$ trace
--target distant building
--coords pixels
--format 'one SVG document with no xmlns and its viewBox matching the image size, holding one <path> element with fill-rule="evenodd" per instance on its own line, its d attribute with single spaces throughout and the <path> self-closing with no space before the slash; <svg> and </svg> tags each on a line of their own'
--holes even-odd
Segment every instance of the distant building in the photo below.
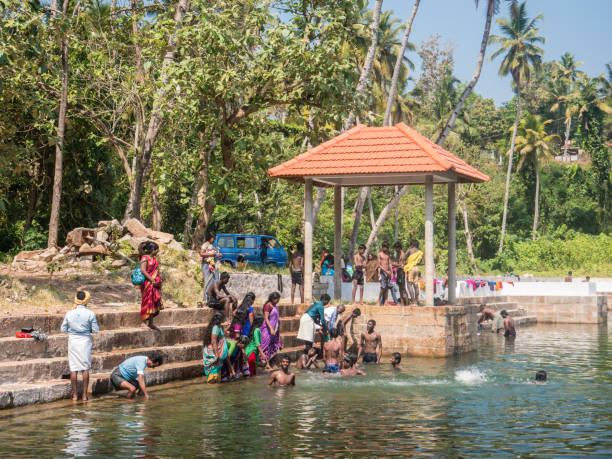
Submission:
<svg viewBox="0 0 612 459">
<path fill-rule="evenodd" d="M 577 147 L 572 146 L 572 141 L 570 140 L 565 145 L 561 147 L 561 153 L 553 158 L 560 162 L 577 162 L 582 159 L 583 159 L 585 155 L 583 150 Z"/>
</svg>

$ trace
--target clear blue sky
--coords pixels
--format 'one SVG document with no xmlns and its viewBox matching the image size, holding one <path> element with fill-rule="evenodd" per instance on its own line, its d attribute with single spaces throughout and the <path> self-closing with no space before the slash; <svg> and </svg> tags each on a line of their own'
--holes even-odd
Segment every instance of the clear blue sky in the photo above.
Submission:
<svg viewBox="0 0 612 459">
<path fill-rule="evenodd" d="M 546 42 L 543 46 L 545 61 L 557 59 L 567 50 L 575 55 L 577 60 L 585 62 L 581 69 L 593 76 L 603 73 L 605 64 L 612 61 L 612 0 L 529 0 L 526 5 L 530 18 L 541 12 L 545 18 L 539 24 L 540 35 L 546 37 Z M 473 75 L 482 35 L 486 11 L 487 0 L 480 0 L 478 11 L 473 0 L 422 0 L 412 30 L 410 41 L 417 46 L 430 35 L 437 34 L 442 35 L 442 41 L 448 40 L 455 46 L 455 74 L 464 83 Z M 512 94 L 509 78 L 500 78 L 497 72 L 500 57 L 489 63 L 488 58 L 494 49 L 491 45 L 488 49 L 484 67 L 475 91 L 486 97 L 493 98 L 497 104 L 512 99 Z M 383 0 L 383 11 L 393 10 L 398 17 L 407 20 L 414 4 L 413 0 Z M 500 10 L 495 19 L 508 16 L 508 5 L 502 0 Z M 413 53 L 411 58 L 415 64 L 415 77 L 420 73 L 420 58 Z M 498 26 L 495 22 L 492 27 L 492 34 L 499 34 Z"/>
</svg>

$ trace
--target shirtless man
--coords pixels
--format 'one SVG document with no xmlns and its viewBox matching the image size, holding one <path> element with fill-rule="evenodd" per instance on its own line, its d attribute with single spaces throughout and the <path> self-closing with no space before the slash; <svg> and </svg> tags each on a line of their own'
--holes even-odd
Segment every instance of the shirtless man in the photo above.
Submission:
<svg viewBox="0 0 612 459">
<path fill-rule="evenodd" d="M 288 357 L 285 356 L 281 358 L 280 365 L 280 369 L 272 373 L 268 382 L 268 386 L 295 386 L 295 374 L 289 372 L 290 361 Z"/>
<path fill-rule="evenodd" d="M 401 361 L 401 354 L 397 352 L 393 352 L 391 358 L 391 364 L 393 369 L 396 370 L 401 371 L 402 369 L 400 365 Z"/>
<path fill-rule="evenodd" d="M 402 305 L 408 305 L 408 295 L 406 289 L 406 279 L 404 269 L 406 259 L 406 255 L 402 249 L 401 243 L 397 242 L 394 245 L 394 250 L 391 255 L 392 268 L 396 271 L 396 281 L 399 291 L 400 297 L 400 301 Z"/>
<path fill-rule="evenodd" d="M 311 366 L 314 366 L 315 368 L 319 368 L 317 361 L 318 355 L 317 350 L 313 347 L 308 350 L 307 354 L 306 351 L 299 357 L 295 367 L 298 369 L 310 369 Z"/>
<path fill-rule="evenodd" d="M 354 355 L 346 355 L 341 362 L 341 368 L 339 372 L 342 376 L 349 376 L 366 375 L 366 373 L 361 370 L 357 369 L 355 366 L 357 359 Z"/>
<path fill-rule="evenodd" d="M 361 244 L 358 249 L 358 253 L 354 255 L 353 262 L 353 272 L 352 279 L 353 283 L 352 300 L 352 304 L 355 304 L 355 301 L 358 285 L 360 290 L 360 299 L 359 304 L 362 305 L 363 303 L 364 283 L 366 264 L 365 249 L 365 245 Z"/>
<path fill-rule="evenodd" d="M 483 322 L 487 320 L 494 320 L 495 312 L 494 310 L 485 307 L 485 304 L 481 304 L 479 310 L 481 314 L 480 318 L 478 320 L 478 328 L 480 328 L 482 323 Z"/>
<path fill-rule="evenodd" d="M 360 343 L 357 359 L 363 354 L 363 363 L 379 363 L 382 355 L 382 342 L 380 334 L 374 331 L 376 323 L 374 319 L 370 319 L 367 324 L 367 328 L 366 332 L 362 333 Z"/>
<path fill-rule="evenodd" d="M 338 319 L 336 323 L 336 327 L 338 331 L 339 336 L 343 338 L 344 344 L 344 351 L 346 351 L 348 341 L 347 326 L 349 322 L 355 319 L 361 315 L 361 312 L 359 308 L 356 308 L 351 311 L 346 313 Z"/>
<path fill-rule="evenodd" d="M 504 336 L 507 338 L 515 338 L 516 336 L 515 323 L 512 317 L 510 317 L 508 313 L 504 310 L 501 313 L 501 315 L 504 320 L 504 330 L 505 328 Z"/>
<path fill-rule="evenodd" d="M 337 328 L 332 328 L 329 333 L 330 340 L 324 344 L 323 351 L 323 357 L 325 365 L 325 370 L 331 373 L 336 373 L 340 370 L 339 365 L 340 360 L 343 358 L 344 346 L 344 342 L 343 338 L 339 336 Z"/>
<path fill-rule="evenodd" d="M 291 256 L 291 263 L 290 261 L 291 271 L 292 286 L 291 293 L 291 304 L 295 304 L 294 301 L 296 286 L 299 286 L 301 304 L 305 303 L 304 302 L 304 290 L 303 281 L 304 259 L 304 247 L 300 241 L 297 245 L 297 249 Z"/>
<path fill-rule="evenodd" d="M 208 300 L 208 306 L 214 309 L 225 311 L 225 317 L 226 321 L 231 321 L 232 317 L 231 313 L 232 309 L 231 305 L 237 308 L 237 299 L 229 293 L 226 286 L 231 276 L 226 272 L 225 272 L 220 275 L 220 280 L 212 283 L 207 292 Z M 222 294 L 223 291 L 225 295 Z"/>
<path fill-rule="evenodd" d="M 389 251 L 389 243 L 385 241 L 382 245 L 382 250 L 378 254 L 377 258 L 379 267 L 378 270 L 380 278 L 380 284 L 379 305 L 386 305 L 388 291 L 391 286 L 392 271 L 391 262 Z"/>
</svg>

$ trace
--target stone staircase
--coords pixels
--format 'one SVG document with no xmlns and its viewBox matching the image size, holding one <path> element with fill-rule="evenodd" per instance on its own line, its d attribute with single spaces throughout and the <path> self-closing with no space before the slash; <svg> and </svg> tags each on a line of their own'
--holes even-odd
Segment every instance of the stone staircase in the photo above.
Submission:
<svg viewBox="0 0 612 459">
<path fill-rule="evenodd" d="M 496 311 L 500 311 L 504 309 L 508 312 L 509 316 L 513 318 L 515 322 L 515 327 L 518 328 L 537 324 L 537 320 L 535 316 L 527 315 L 527 312 L 522 308 L 518 306 L 516 302 L 509 301 L 509 298 L 505 296 L 491 296 L 489 297 L 463 297 L 457 298 L 457 305 L 479 305 L 484 303 L 487 307 Z M 491 322 L 483 322 L 483 328 L 487 329 L 491 328 Z M 477 313 L 477 317 L 480 318 L 481 313 Z"/>
<path fill-rule="evenodd" d="M 145 374 L 147 385 L 157 385 L 171 381 L 198 377 L 203 375 L 202 358 L 202 339 L 203 333 L 214 311 L 207 308 L 178 308 L 163 310 L 155 321 L 161 331 L 154 331 L 140 328 L 139 312 L 95 310 L 100 330 L 93 338 L 92 363 L 89 392 L 95 396 L 113 391 L 109 378 L 111 370 L 126 358 L 136 355 L 146 355 L 156 350 L 164 355 L 164 364 L 157 368 L 147 370 Z M 71 397 L 70 379 L 60 379 L 69 373 L 67 350 L 68 337 L 60 332 L 63 314 L 38 315 L 5 317 L 0 319 L 0 409 L 52 401 Z M 283 353 L 295 361 L 303 347 L 296 338 L 299 322 L 295 306 L 279 305 L 281 317 L 281 335 L 284 345 Z M 30 339 L 15 338 L 15 333 L 23 328 L 38 328 L 47 334 L 47 340 L 40 342 Z"/>
</svg>

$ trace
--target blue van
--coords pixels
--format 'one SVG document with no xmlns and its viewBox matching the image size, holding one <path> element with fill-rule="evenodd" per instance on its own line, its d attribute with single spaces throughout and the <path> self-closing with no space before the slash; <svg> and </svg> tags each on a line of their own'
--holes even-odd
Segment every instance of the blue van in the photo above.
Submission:
<svg viewBox="0 0 612 459">
<path fill-rule="evenodd" d="M 222 255 L 221 262 L 229 263 L 235 267 L 239 257 L 247 263 L 256 265 L 267 264 L 283 267 L 287 266 L 287 253 L 285 250 L 274 236 L 264 235 L 230 234 L 217 234 L 214 246 L 217 247 Z"/>
</svg>

